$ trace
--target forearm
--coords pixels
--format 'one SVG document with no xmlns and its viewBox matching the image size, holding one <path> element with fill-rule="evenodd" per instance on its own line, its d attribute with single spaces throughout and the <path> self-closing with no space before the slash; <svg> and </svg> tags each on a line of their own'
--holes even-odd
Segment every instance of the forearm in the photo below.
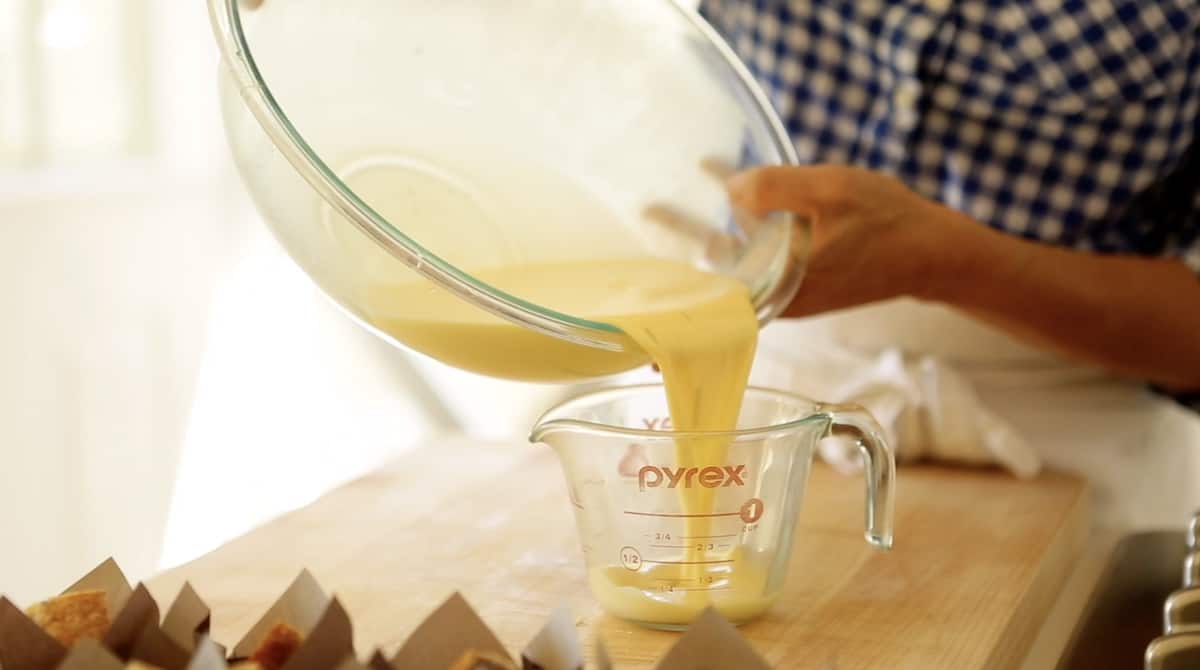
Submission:
<svg viewBox="0 0 1200 670">
<path fill-rule="evenodd" d="M 1200 389 L 1200 279 L 1188 268 L 1176 260 L 1124 255 L 1101 255 L 1039 244 L 994 231 L 953 212 L 944 242 L 953 252 L 941 269 L 934 270 L 920 297 L 955 306 L 1032 343 L 1179 391 Z"/>
</svg>

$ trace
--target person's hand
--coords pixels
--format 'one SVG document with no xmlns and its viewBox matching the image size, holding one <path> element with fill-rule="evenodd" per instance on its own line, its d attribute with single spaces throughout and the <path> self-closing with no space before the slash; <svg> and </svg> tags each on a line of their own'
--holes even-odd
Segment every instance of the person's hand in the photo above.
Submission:
<svg viewBox="0 0 1200 670">
<path fill-rule="evenodd" d="M 757 168 L 732 176 L 727 182 L 732 199 L 739 206 L 761 217 L 771 211 L 790 211 L 811 222 L 811 240 L 804 281 L 784 316 L 805 316 L 907 295 L 924 296 L 934 276 L 945 276 L 955 256 L 949 236 L 963 225 L 962 215 L 942 205 L 919 196 L 897 179 L 869 170 L 843 166 L 822 165 L 800 167 L 782 166 Z"/>
</svg>

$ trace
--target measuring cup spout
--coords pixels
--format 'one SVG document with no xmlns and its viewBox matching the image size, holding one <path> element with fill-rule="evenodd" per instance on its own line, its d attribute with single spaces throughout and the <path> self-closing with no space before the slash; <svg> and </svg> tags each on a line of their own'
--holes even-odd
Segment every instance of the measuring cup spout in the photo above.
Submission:
<svg viewBox="0 0 1200 670">
<path fill-rule="evenodd" d="M 597 406 L 603 408 L 610 395 L 619 395 L 618 390 L 589 394 L 567 401 L 546 411 L 536 420 L 528 438 L 531 443 L 540 443 L 549 446 L 562 458 L 567 456 L 567 450 L 578 447 L 582 437 L 591 436 L 600 440 L 612 439 L 614 432 L 620 433 L 623 422 L 615 416 L 608 416 L 604 411 L 597 413 Z"/>
<path fill-rule="evenodd" d="M 570 426 L 560 421 L 544 421 L 536 424 L 531 431 L 529 438 L 529 442 L 545 444 L 559 453 L 571 434 L 575 433 L 578 429 Z"/>
<path fill-rule="evenodd" d="M 569 475 L 574 472 L 581 453 L 581 448 L 585 445 L 597 444 L 604 446 L 613 439 L 601 426 L 597 426 L 569 417 L 549 413 L 534 425 L 528 438 L 530 443 L 548 446 L 553 450 Z"/>
</svg>

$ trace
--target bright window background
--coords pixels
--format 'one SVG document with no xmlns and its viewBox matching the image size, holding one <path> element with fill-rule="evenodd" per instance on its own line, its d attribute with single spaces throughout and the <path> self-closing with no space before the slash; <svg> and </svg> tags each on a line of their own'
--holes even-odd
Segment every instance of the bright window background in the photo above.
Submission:
<svg viewBox="0 0 1200 670">
<path fill-rule="evenodd" d="M 215 80 L 218 62 L 203 2 L 171 0 L 0 0 L 0 315 L 0 509 L 0 591 L 23 603 L 58 590 L 100 559 L 114 555 L 135 579 L 186 561 L 444 431 L 463 430 L 484 438 L 522 440 L 533 418 L 566 389 L 519 385 L 476 377 L 391 349 L 348 322 L 280 250 L 257 217 L 232 165 L 220 119 Z"/>
<path fill-rule="evenodd" d="M 0 87 L 4 115 L 0 116 L 0 158 L 5 166 L 22 167 L 118 160 L 149 156 L 154 149 L 155 129 L 152 124 L 148 54 L 150 9 L 148 0 L 0 0 L 2 75 Z"/>
</svg>

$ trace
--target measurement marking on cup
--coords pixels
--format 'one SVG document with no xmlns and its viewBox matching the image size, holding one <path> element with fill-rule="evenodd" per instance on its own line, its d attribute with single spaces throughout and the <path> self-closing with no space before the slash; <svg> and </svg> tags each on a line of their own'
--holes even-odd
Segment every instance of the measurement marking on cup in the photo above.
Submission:
<svg viewBox="0 0 1200 670">
<path fill-rule="evenodd" d="M 656 517 L 671 518 L 705 518 L 722 517 L 739 516 L 741 512 L 718 513 L 706 514 L 688 514 L 637 512 L 625 509 L 624 514 L 630 515 Z"/>
<path fill-rule="evenodd" d="M 733 563 L 733 559 L 722 560 L 700 561 L 663 561 L 646 559 L 642 559 L 642 562 L 669 565 L 703 565 L 722 564 Z"/>
<path fill-rule="evenodd" d="M 692 536 L 683 536 L 679 539 L 687 540 L 700 539 L 720 539 L 737 537 L 737 534 L 725 534 L 723 535 Z"/>
</svg>

